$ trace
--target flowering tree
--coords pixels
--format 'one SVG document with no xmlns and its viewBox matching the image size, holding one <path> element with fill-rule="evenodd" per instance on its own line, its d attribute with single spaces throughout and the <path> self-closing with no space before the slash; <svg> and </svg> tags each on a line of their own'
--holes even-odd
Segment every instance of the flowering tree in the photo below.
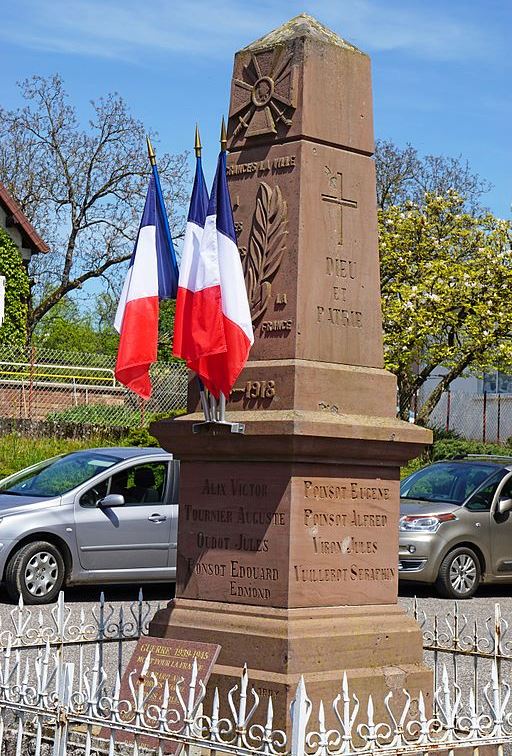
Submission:
<svg viewBox="0 0 512 756">
<path fill-rule="evenodd" d="M 383 305 L 385 357 L 386 367 L 398 376 L 400 417 L 407 419 L 415 394 L 439 366 L 446 368 L 446 373 L 418 410 L 417 421 L 425 424 L 433 409 L 451 382 L 469 368 L 476 372 L 489 368 L 508 369 L 512 366 L 512 251 L 512 225 L 488 213 L 472 214 L 464 210 L 464 198 L 450 189 L 443 196 L 427 193 L 421 205 L 410 201 L 379 210 L 381 278 Z"/>
</svg>

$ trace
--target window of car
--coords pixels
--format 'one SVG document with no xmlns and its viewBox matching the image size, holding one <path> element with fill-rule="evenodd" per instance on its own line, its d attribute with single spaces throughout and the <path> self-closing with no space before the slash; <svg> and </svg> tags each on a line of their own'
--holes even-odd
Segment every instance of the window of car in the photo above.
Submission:
<svg viewBox="0 0 512 756">
<path fill-rule="evenodd" d="M 473 494 L 466 504 L 466 508 L 470 511 L 477 512 L 490 511 L 494 494 L 499 483 L 507 473 L 507 470 L 499 470 L 495 475 Z M 504 486 L 510 488 L 512 485 L 512 480 Z"/>
<path fill-rule="evenodd" d="M 441 502 L 462 505 L 467 498 L 496 470 L 496 466 L 482 463 L 469 463 L 453 461 L 433 464 L 410 475 L 401 484 L 400 494 L 402 499 L 413 499 L 432 502 Z"/>
<path fill-rule="evenodd" d="M 125 505 L 133 506 L 160 503 L 164 501 L 168 470 L 168 462 L 146 462 L 123 469 L 85 492 L 80 499 L 80 505 L 86 507 L 95 507 L 99 499 L 103 498 L 109 494 L 119 494 L 124 497 Z"/>
<path fill-rule="evenodd" d="M 23 496 L 46 497 L 53 497 L 67 493 L 120 461 L 117 457 L 91 450 L 76 452 L 47 460 L 28 470 L 26 469 L 4 480 L 0 488 L 0 493 Z"/>
</svg>

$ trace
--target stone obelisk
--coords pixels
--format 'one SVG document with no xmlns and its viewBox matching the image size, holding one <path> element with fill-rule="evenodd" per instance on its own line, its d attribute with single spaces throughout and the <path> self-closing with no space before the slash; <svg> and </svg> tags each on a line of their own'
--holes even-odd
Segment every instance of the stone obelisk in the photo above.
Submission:
<svg viewBox="0 0 512 756">
<path fill-rule="evenodd" d="M 338 691 L 344 669 L 359 696 L 402 687 L 431 689 L 430 674 L 423 665 L 420 628 L 397 606 L 399 486 L 400 466 L 430 443 L 430 432 L 396 419 L 396 380 L 383 366 L 370 62 L 367 56 L 310 17 L 302 14 L 236 54 L 230 102 L 228 175 L 255 334 L 251 359 L 230 396 L 227 419 L 245 423 L 245 434 L 192 434 L 192 423 L 202 420 L 191 380 L 188 416 L 152 425 L 152 433 L 181 460 L 177 598 L 152 621 L 153 634 L 219 643 L 222 647 L 213 681 L 229 687 L 246 661 L 254 685 L 263 697 L 271 695 L 283 719 L 301 674 L 305 677 L 310 697 L 331 701 Z"/>
</svg>

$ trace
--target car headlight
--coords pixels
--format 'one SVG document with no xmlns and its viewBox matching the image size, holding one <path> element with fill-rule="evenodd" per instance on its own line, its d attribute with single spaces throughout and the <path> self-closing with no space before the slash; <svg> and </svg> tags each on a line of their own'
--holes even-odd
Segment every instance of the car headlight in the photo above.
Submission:
<svg viewBox="0 0 512 756">
<path fill-rule="evenodd" d="M 447 521 L 456 520 L 456 516 L 451 513 L 445 513 L 447 514 L 433 515 L 405 515 L 400 518 L 399 525 L 400 532 L 427 532 L 432 533 L 436 532 L 442 523 Z"/>
</svg>

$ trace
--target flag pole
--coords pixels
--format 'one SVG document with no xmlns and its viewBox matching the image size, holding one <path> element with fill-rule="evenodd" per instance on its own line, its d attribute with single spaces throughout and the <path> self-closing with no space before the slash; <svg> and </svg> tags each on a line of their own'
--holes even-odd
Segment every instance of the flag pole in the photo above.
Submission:
<svg viewBox="0 0 512 756">
<path fill-rule="evenodd" d="M 198 375 L 196 375 L 197 382 L 199 390 L 201 406 L 203 410 L 204 415 L 207 422 L 215 419 L 215 415 L 210 412 L 207 395 L 202 381 Z M 196 122 L 195 137 L 195 142 L 194 147 L 196 159 L 198 161 L 201 157 L 202 147 L 198 125 Z"/>
<path fill-rule="evenodd" d="M 219 398 L 219 408 L 218 406 L 219 420 L 221 422 L 226 422 L 226 399 L 225 395 L 221 391 Z M 227 136 L 225 123 L 224 116 L 222 116 L 221 129 L 220 141 L 221 151 L 227 151 Z"/>
</svg>

